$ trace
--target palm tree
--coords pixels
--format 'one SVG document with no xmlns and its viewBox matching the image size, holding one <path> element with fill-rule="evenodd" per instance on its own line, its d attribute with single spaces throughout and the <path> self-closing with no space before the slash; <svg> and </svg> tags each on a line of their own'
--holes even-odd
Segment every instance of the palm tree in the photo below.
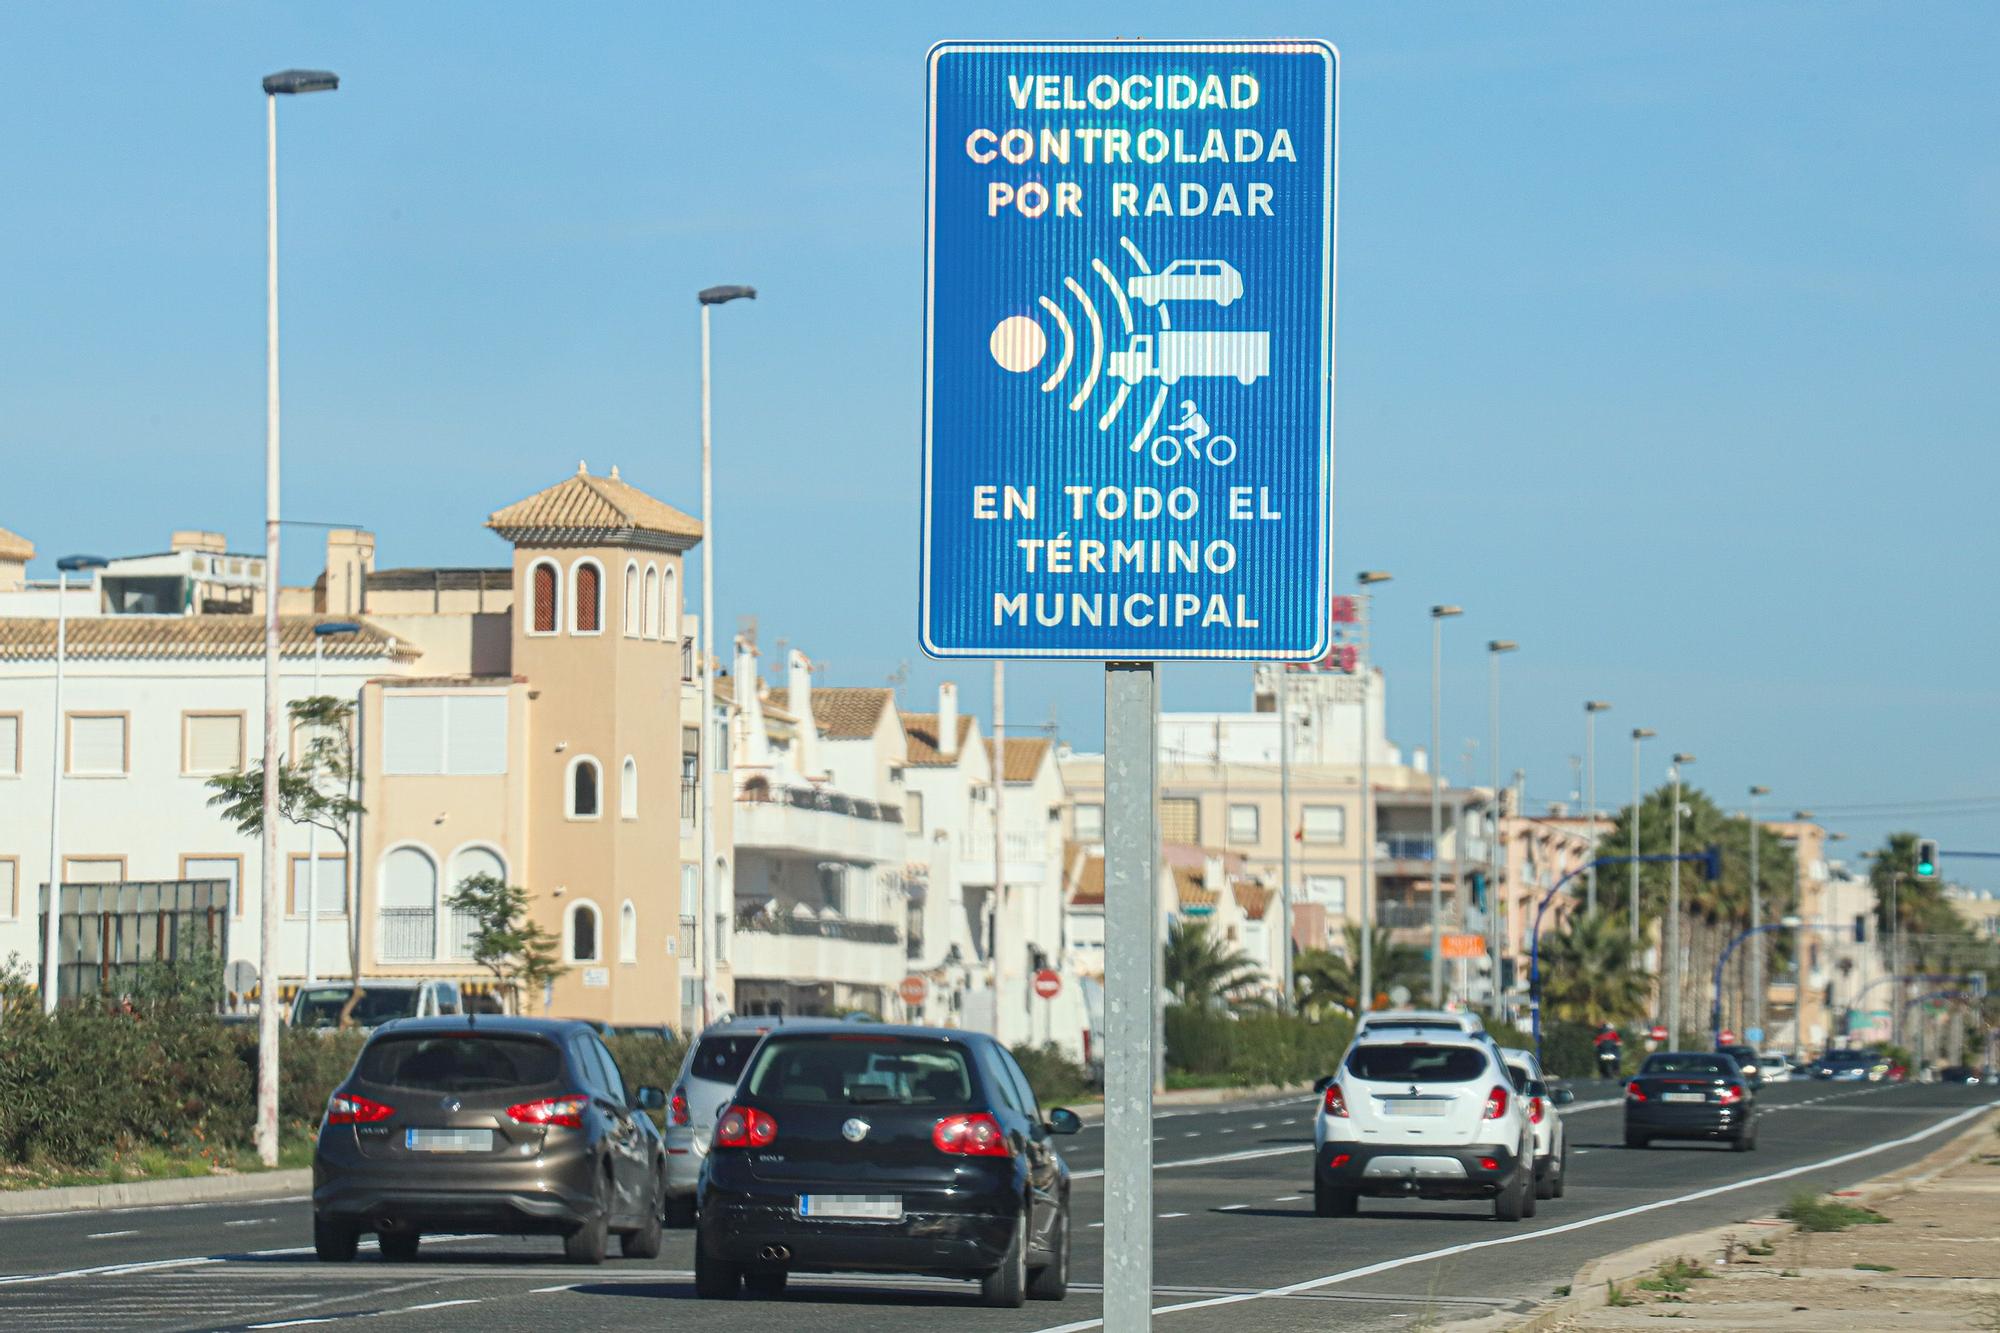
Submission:
<svg viewBox="0 0 2000 1333">
<path fill-rule="evenodd" d="M 1178 1003 L 1193 1008 L 1211 1008 L 1243 1001 L 1263 983 L 1263 973 L 1248 956 L 1225 941 L 1210 936 L 1207 922 L 1176 919 L 1171 923 L 1164 953 L 1163 979 L 1168 990 Z"/>
<path fill-rule="evenodd" d="M 1349 924 L 1344 929 L 1344 949 L 1340 952 L 1323 949 L 1304 950 L 1294 959 L 1295 1002 L 1303 1012 L 1329 1005 L 1351 1012 L 1356 1009 L 1359 990 L 1358 963 L 1361 936 L 1359 925 Z M 1374 983 L 1378 999 L 1400 985 L 1416 995 L 1428 984 L 1428 966 L 1422 950 L 1394 942 L 1388 930 L 1376 929 L 1371 936 Z"/>
<path fill-rule="evenodd" d="M 1563 931 L 1544 936 L 1540 948 L 1541 1002 L 1545 1018 L 1574 1023 L 1628 1023 L 1646 1014 L 1651 992 L 1650 979 L 1642 972 L 1638 947 L 1630 940 L 1624 912 L 1604 908 L 1596 913 L 1574 915 Z"/>
</svg>

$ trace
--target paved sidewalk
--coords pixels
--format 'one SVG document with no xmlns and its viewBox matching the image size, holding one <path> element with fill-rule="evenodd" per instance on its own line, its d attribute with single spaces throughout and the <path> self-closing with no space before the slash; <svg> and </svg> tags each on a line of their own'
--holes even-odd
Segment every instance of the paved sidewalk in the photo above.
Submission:
<svg viewBox="0 0 2000 1333">
<path fill-rule="evenodd" d="M 1905 1187 L 1869 1187 L 1838 1199 L 1870 1207 L 1889 1221 L 1813 1233 L 1769 1221 L 1732 1227 L 1727 1263 L 1713 1243 L 1687 1255 L 1706 1276 L 1663 1277 L 1663 1270 L 1618 1284 L 1621 1299 L 1635 1302 L 1590 1310 L 1555 1325 L 1564 1330 L 1658 1330 L 1662 1319 L 1675 1319 L 1674 1329 L 1806 1331 L 2000 1329 L 2000 1141 L 1989 1120 L 1958 1161 Z"/>
</svg>

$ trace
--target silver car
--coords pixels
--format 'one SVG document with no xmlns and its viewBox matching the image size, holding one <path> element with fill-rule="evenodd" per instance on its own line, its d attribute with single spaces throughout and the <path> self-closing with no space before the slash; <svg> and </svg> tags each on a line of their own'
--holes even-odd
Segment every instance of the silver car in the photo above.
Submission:
<svg viewBox="0 0 2000 1333">
<path fill-rule="evenodd" d="M 759 1040 L 767 1033 L 785 1022 L 780 1016 L 727 1019 L 707 1027 L 689 1047 L 669 1095 L 665 1140 L 667 1153 L 666 1218 L 670 1226 L 689 1226 L 694 1221 L 697 1186 L 718 1115 L 731 1099 L 738 1080 Z"/>
</svg>

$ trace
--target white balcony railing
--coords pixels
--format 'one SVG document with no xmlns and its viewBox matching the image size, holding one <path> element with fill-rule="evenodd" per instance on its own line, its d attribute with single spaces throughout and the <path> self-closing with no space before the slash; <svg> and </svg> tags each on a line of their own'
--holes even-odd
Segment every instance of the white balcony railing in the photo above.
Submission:
<svg viewBox="0 0 2000 1333">
<path fill-rule="evenodd" d="M 809 803 L 818 793 L 780 792 L 772 799 L 738 798 L 734 811 L 734 841 L 738 847 L 823 855 L 842 860 L 877 863 L 903 861 L 906 849 L 900 812 L 896 807 L 840 797 L 826 798 L 820 803 Z"/>
</svg>

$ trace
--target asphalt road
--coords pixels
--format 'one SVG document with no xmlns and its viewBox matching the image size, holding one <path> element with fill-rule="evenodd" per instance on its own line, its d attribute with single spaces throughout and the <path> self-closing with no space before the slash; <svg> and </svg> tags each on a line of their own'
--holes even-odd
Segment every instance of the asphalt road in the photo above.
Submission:
<svg viewBox="0 0 2000 1333">
<path fill-rule="evenodd" d="M 1623 1149 L 1615 1087 L 1581 1083 L 1569 1120 L 1573 1151 L 1570 1190 L 1526 1224 L 1495 1223 L 1489 1205 L 1365 1201 L 1358 1219 L 1315 1219 L 1309 1192 L 1310 1100 L 1299 1098 L 1166 1113 L 1156 1122 L 1156 1323 L 1162 1330 L 1255 1329 L 1262 1333 L 1325 1328 L 1398 1329 L 1519 1308 L 1550 1295 L 1590 1258 L 1658 1237 L 1768 1213 L 1798 1188 L 1837 1189 L 1923 1156 L 1994 1099 L 1986 1088 L 1795 1083 L 1766 1090 L 1758 1153 L 1740 1155 L 1706 1145 Z M 1101 1130 L 1092 1126 L 1071 1143 L 1077 1241 L 1070 1299 L 1009 1312 L 980 1308 L 974 1286 L 925 1279 L 799 1278 L 779 1302 L 696 1303 L 691 1288 L 691 1237 L 678 1231 L 658 1261 L 609 1260 L 600 1270 L 567 1266 L 553 1240 L 427 1236 L 416 1264 L 385 1265 L 369 1245 L 354 1265 L 322 1267 L 311 1259 L 309 1207 L 299 1198 L 0 1219 L 0 1329 L 102 1333 L 356 1327 L 422 1330 L 654 1329 L 687 1321 L 705 1330 L 761 1330 L 780 1326 L 832 1330 L 1080 1330 L 1097 1327 L 1103 1187 Z"/>
</svg>

